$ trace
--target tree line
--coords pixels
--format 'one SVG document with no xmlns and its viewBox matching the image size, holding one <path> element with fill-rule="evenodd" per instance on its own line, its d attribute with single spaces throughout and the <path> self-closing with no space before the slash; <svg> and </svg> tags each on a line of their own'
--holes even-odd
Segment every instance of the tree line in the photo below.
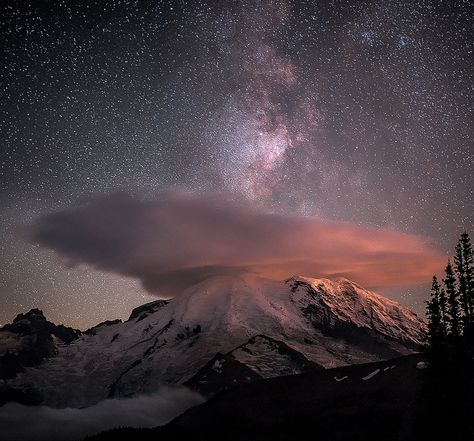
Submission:
<svg viewBox="0 0 474 441">
<path fill-rule="evenodd" d="M 461 236 L 456 246 L 453 258 L 448 260 L 442 280 L 438 281 L 437 277 L 433 276 L 430 298 L 427 302 L 427 311 L 428 325 L 425 356 L 428 362 L 428 369 L 423 373 L 416 414 L 415 427 L 415 440 L 428 440 L 441 439 L 453 441 L 474 440 L 474 358 L 474 281 L 473 252 L 469 235 L 465 232 Z"/>
<path fill-rule="evenodd" d="M 431 363 L 442 363 L 461 357 L 469 356 L 472 350 L 474 333 L 474 270 L 472 245 L 468 233 L 464 232 L 457 243 L 453 260 L 449 259 L 445 269 L 445 275 L 440 284 L 436 275 L 433 275 L 430 298 L 427 304 L 428 331 L 427 336 L 427 353 Z"/>
</svg>

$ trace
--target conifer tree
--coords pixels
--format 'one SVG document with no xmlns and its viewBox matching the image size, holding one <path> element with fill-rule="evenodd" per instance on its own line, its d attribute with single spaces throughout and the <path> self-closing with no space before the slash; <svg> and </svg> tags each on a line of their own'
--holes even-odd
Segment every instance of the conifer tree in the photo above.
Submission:
<svg viewBox="0 0 474 441">
<path fill-rule="evenodd" d="M 447 312 L 449 327 L 449 333 L 451 338 L 453 342 L 457 341 L 460 335 L 460 310 L 458 297 L 458 293 L 456 287 L 456 280 L 451 262 L 448 259 L 448 263 L 445 270 L 446 277 L 443 281 L 445 285 L 448 305 Z"/>
<path fill-rule="evenodd" d="M 428 326 L 427 344 L 429 352 L 432 358 L 437 358 L 441 353 L 442 347 L 445 341 L 445 331 L 442 319 L 440 305 L 440 297 L 441 289 L 436 276 L 433 276 L 432 283 L 430 300 L 426 302 L 427 306 Z"/>
<path fill-rule="evenodd" d="M 441 318 L 441 321 L 445 336 L 448 332 L 448 325 L 447 304 L 447 299 L 445 290 L 441 285 L 439 288 L 439 306 Z"/>
<path fill-rule="evenodd" d="M 466 354 L 468 357 L 473 355 L 467 355 L 474 352 L 474 305 L 473 254 L 472 248 L 469 236 L 466 231 L 462 234 L 456 249 L 456 257 L 457 261 L 462 260 L 462 265 L 457 268 L 458 275 L 460 286 L 459 292 L 461 299 L 464 313 L 463 322 L 463 332 L 464 342 L 467 346 L 468 351 Z"/>
<path fill-rule="evenodd" d="M 474 259 L 473 252 L 469 236 L 467 232 L 464 232 L 461 236 L 460 243 L 462 248 L 462 252 L 464 261 L 464 273 L 465 283 L 466 301 L 470 320 L 471 324 L 474 320 Z"/>
<path fill-rule="evenodd" d="M 469 305 L 468 301 L 467 292 L 465 269 L 465 262 L 463 248 L 461 238 L 455 247 L 454 266 L 456 272 L 458 283 L 458 293 L 462 311 L 463 315 L 462 319 L 464 332 L 465 332 L 469 325 L 470 318 Z"/>
</svg>

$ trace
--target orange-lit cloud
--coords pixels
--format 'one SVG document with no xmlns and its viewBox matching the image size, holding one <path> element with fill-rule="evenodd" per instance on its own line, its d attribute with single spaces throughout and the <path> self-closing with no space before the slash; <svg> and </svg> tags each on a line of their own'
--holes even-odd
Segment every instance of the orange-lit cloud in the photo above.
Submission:
<svg viewBox="0 0 474 441">
<path fill-rule="evenodd" d="M 296 274 L 317 277 L 343 276 L 372 288 L 393 287 L 426 282 L 443 264 L 443 256 L 425 244 L 420 237 L 382 229 L 366 228 L 351 224 L 326 221 L 311 217 L 294 217 L 260 211 L 244 203 L 232 203 L 223 195 L 200 196 L 174 193 L 159 195 L 153 199 L 141 200 L 125 194 L 116 194 L 89 201 L 79 206 L 42 217 L 31 226 L 28 233 L 30 240 L 58 252 L 72 265 L 86 264 L 101 270 L 137 278 L 150 293 L 171 297 L 183 289 L 212 275 L 252 271 L 272 278 L 283 278 Z"/>
</svg>

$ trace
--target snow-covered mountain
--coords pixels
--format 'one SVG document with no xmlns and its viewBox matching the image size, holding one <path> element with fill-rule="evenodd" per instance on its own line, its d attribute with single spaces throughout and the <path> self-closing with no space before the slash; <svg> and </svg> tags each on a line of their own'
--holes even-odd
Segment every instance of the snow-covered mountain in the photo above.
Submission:
<svg viewBox="0 0 474 441">
<path fill-rule="evenodd" d="M 239 382 L 350 364 L 374 361 L 412 352 L 418 348 L 422 340 L 424 325 L 417 316 L 397 303 L 365 289 L 345 279 L 330 280 L 295 277 L 281 282 L 246 274 L 238 276 L 217 276 L 195 285 L 171 300 L 159 300 L 135 309 L 127 322 L 114 321 L 105 322 L 68 341 L 52 338 L 56 349 L 38 364 L 27 367 L 13 378 L 4 378 L 2 388 L 10 390 L 33 390 L 42 394 L 43 403 L 53 406 L 87 406 L 108 397 L 127 396 L 155 391 L 161 384 L 186 384 L 208 393 Z M 0 333 L 0 348 L 5 348 L 1 357 L 16 355 L 11 342 L 22 335 L 2 329 Z M 10 340 L 10 346 L 1 343 Z"/>
</svg>

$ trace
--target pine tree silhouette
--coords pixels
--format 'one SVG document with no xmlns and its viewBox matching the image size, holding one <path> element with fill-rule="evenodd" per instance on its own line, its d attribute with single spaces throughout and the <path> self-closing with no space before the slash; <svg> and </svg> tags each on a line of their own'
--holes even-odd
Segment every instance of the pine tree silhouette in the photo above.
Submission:
<svg viewBox="0 0 474 441">
<path fill-rule="evenodd" d="M 463 325 L 463 330 L 465 334 L 469 327 L 470 317 L 470 312 L 469 301 L 467 292 L 467 288 L 465 266 L 465 259 L 461 239 L 456 246 L 454 260 L 454 265 L 456 272 L 458 281 L 459 293 L 459 298 L 462 309 L 463 315 L 462 319 Z"/>
<path fill-rule="evenodd" d="M 474 317 L 474 259 L 473 252 L 469 236 L 467 232 L 464 232 L 461 236 L 459 243 L 462 250 L 463 262 L 465 293 L 467 308 L 468 319 L 469 318 L 468 322 L 472 324 Z"/>
<path fill-rule="evenodd" d="M 441 321 L 443 329 L 445 336 L 447 336 L 448 332 L 448 322 L 447 307 L 448 305 L 447 298 L 445 290 L 442 286 L 440 286 L 439 291 L 439 306 L 441 318 Z"/>
<path fill-rule="evenodd" d="M 462 264 L 457 269 L 460 287 L 459 292 L 461 299 L 464 313 L 463 322 L 463 343 L 465 350 L 465 357 L 473 360 L 474 352 L 474 274 L 473 253 L 469 235 L 465 231 L 461 236 L 456 249 L 456 257 L 457 261 L 462 260 Z"/>
<path fill-rule="evenodd" d="M 429 355 L 433 362 L 437 359 L 442 356 L 443 349 L 446 339 L 446 330 L 442 318 L 440 304 L 441 289 L 436 276 L 433 276 L 432 283 L 430 300 L 426 302 L 427 306 L 428 327 L 427 340 L 427 347 Z"/>
<path fill-rule="evenodd" d="M 456 280 L 451 262 L 448 259 L 448 263 L 445 270 L 446 277 L 443 281 L 445 285 L 448 304 L 447 312 L 449 327 L 449 334 L 453 343 L 458 341 L 460 334 L 460 310 L 458 297 L 458 293 L 456 287 Z"/>
</svg>

